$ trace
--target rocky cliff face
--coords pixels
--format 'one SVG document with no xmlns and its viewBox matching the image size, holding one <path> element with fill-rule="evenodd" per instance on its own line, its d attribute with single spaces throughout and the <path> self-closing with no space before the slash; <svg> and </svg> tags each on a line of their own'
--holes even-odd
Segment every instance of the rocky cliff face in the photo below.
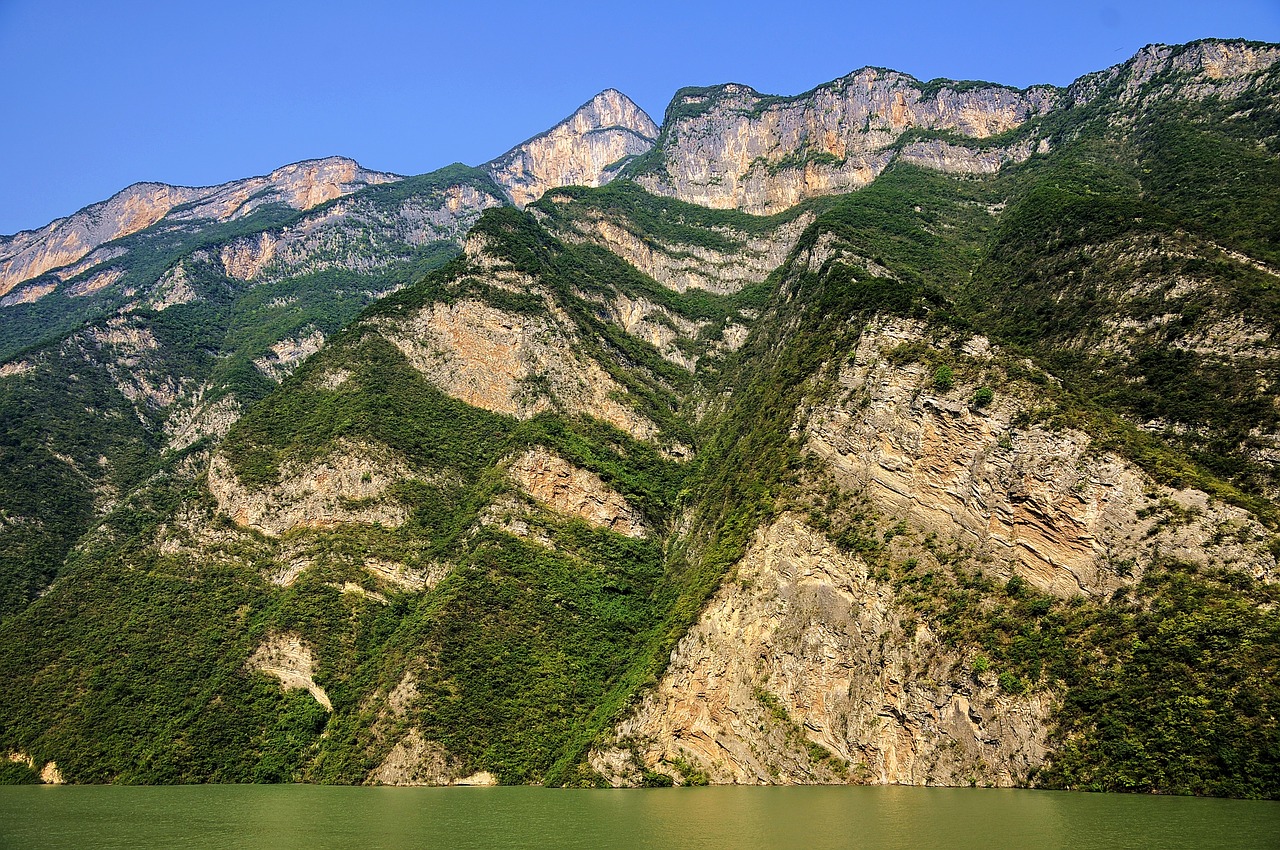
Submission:
<svg viewBox="0 0 1280 850">
<path fill-rule="evenodd" d="M 245 487 L 220 455 L 214 457 L 209 468 L 208 487 L 222 512 L 239 525 L 277 537 L 297 528 L 332 528 L 345 523 L 380 523 L 387 526 L 398 526 L 408 515 L 408 509 L 384 495 L 388 485 L 412 476 L 407 466 L 385 449 L 360 445 L 342 445 L 327 456 L 308 464 L 292 465 L 282 471 L 278 484 L 264 488 Z"/>
<path fill-rule="evenodd" d="M 20 552 L 65 548 L 0 629 L 0 752 L 58 766 L 71 781 L 188 781 L 263 778 L 380 784 L 605 783 L 852 783 L 1014 786 L 1041 781 L 1073 754 L 1090 765 L 1139 752 L 1139 776 L 1186 742 L 1269 757 L 1277 541 L 1274 493 L 1188 440 L 1202 399 L 1173 393 L 1178 416 L 1136 416 L 1120 402 L 1154 383 L 1076 363 L 1179 369 L 1192 354 L 1244 388 L 1247 447 L 1259 465 L 1276 465 L 1275 258 L 1266 193 L 1218 214 L 1240 228 L 1215 234 L 1203 209 L 1227 189 L 1130 150 L 1140 120 L 1093 104 L 1157 102 L 1162 92 L 1248 97 L 1233 114 L 1266 116 L 1277 47 L 1211 43 L 1148 51 L 1067 91 L 934 82 L 869 68 L 797 98 L 771 98 L 737 85 L 680 92 L 662 134 L 623 96 L 606 91 L 561 125 L 489 164 L 385 182 L 342 163 L 286 169 L 247 195 L 238 187 L 140 210 L 136 236 L 199 236 L 202 221 L 241 221 L 269 197 L 299 213 L 158 258 L 138 280 L 121 243 L 95 246 L 7 292 L 10 316 L 62 302 L 108 305 L 92 321 L 0 365 L 0 401 L 47 424 L 0 439 L 2 477 L 0 568 Z M 999 311 L 1045 316 L 1059 337 L 1026 341 Z M 59 538 L 34 536 L 57 503 L 81 511 Z M 100 752 L 72 745 L 116 728 L 145 729 L 142 742 L 103 738 Z M 762 218 L 818 195 L 847 192 L 881 175 L 881 187 Z M 1275 139 L 1234 146 L 1236 167 Z M 1083 103 L 1077 123 L 1039 120 Z M 1138 790 L 1205 791 L 1159 779 Z M 1079 141 L 1101 177 L 1070 159 Z M 115 427 L 109 448 L 79 437 Z M 1180 753 L 1177 768 L 1217 763 Z M 629 156 L 635 182 L 613 179 Z M 1222 144 L 1252 139 L 1238 123 Z M 895 161 L 936 171 L 882 171 Z M 357 307 L 396 291 L 360 318 Z"/>
<path fill-rule="evenodd" d="M 329 696 L 313 679 L 314 662 L 311 649 L 298 634 L 276 634 L 268 637 L 254 652 L 247 664 L 249 668 L 277 678 L 284 689 L 307 690 L 326 711 L 332 711 L 333 707 Z"/>
<path fill-rule="evenodd" d="M 693 288 L 719 294 L 733 294 L 752 284 L 760 283 L 785 260 L 803 231 L 813 220 L 813 215 L 800 215 L 766 230 L 749 232 L 726 223 L 714 229 L 714 243 L 709 245 L 651 232 L 631 219 L 623 210 L 583 209 L 573 216 L 553 219 L 550 225 L 559 238 L 579 244 L 586 243 L 605 248 L 664 286 L 681 293 Z M 569 196 L 552 194 L 548 200 L 557 205 L 573 204 Z"/>
<path fill-rule="evenodd" d="M 1045 757 L 1046 720 L 1054 700 L 1046 695 L 1002 696 L 993 682 L 971 675 L 968 660 L 938 642 L 926 626 L 905 627 L 896 609 L 892 587 L 871 577 L 868 567 L 792 516 L 784 516 L 758 532 L 748 552 L 674 651 L 663 679 L 613 731 L 610 743 L 593 751 L 589 763 L 615 786 L 640 784 L 645 770 L 664 773 L 683 783 L 698 776 L 717 784 L 811 784 L 1020 785 Z"/>
<path fill-rule="evenodd" d="M 1002 578 L 1016 573 L 1044 591 L 1066 596 L 1082 593 L 1103 598 L 1141 578 L 1143 567 L 1157 552 L 1199 565 L 1226 564 L 1268 581 L 1274 580 L 1275 558 L 1262 543 L 1268 534 L 1250 513 L 1210 499 L 1205 493 L 1159 486 L 1132 464 L 1113 454 L 1095 450 L 1087 433 L 1022 423 L 1045 400 L 1034 384 L 1003 383 L 999 396 L 981 407 L 971 403 L 979 386 L 964 380 L 941 392 L 933 383 L 934 368 L 921 362 L 895 362 L 894 352 L 923 341 L 923 325 L 899 320 L 870 326 L 847 364 L 839 370 L 835 399 L 809 409 L 803 425 L 808 449 L 824 460 L 842 487 L 868 495 L 885 514 L 910 518 L 915 525 L 963 540 Z M 961 356 L 950 361 L 974 375 L 993 368 L 1001 353 L 980 337 L 960 343 Z"/>
<path fill-rule="evenodd" d="M 807 198 L 862 188 L 873 180 L 898 156 L 953 172 L 989 173 L 1005 162 L 1024 160 L 1032 150 L 1027 144 L 986 150 L 959 145 L 911 144 L 899 151 L 898 141 L 908 130 L 943 131 L 979 141 L 1012 130 L 1055 107 L 1059 96 L 1051 86 L 1020 91 L 998 86 L 971 87 L 945 84 L 935 90 L 904 74 L 867 68 L 795 98 L 764 97 L 748 87 L 737 84 L 679 92 L 668 113 L 659 144 L 660 156 L 651 171 L 636 173 L 636 179 L 649 190 L 715 208 L 734 208 L 762 215 L 786 209 Z"/>
<path fill-rule="evenodd" d="M 643 537 L 649 532 L 637 510 L 592 472 L 574 466 L 545 448 L 540 447 L 526 452 L 510 461 L 509 474 L 525 492 L 544 505 L 562 514 L 577 517 L 596 527 L 607 529 L 629 537 Z"/>
<path fill-rule="evenodd" d="M 504 188 L 510 201 L 521 208 L 538 199 L 550 188 L 573 185 L 598 186 L 611 179 L 626 160 L 647 152 L 658 135 L 658 126 L 623 93 L 609 89 L 597 95 L 563 122 L 489 163 L 486 167 L 492 178 Z"/>
<path fill-rule="evenodd" d="M 1243 42 L 1209 40 L 1180 46 L 1156 44 L 1146 46 L 1128 61 L 1104 70 L 1086 75 L 1073 83 L 1066 92 L 1067 100 L 1078 105 L 1086 103 L 1113 87 L 1118 89 L 1117 98 L 1130 109 L 1154 104 L 1171 96 L 1188 99 L 1231 98 L 1265 87 L 1280 61 L 1280 49 L 1274 45 Z M 1124 123 L 1123 110 L 1113 117 L 1120 123 Z"/>
<path fill-rule="evenodd" d="M 467 254 L 477 267 L 487 270 L 489 283 L 519 293 L 538 293 L 544 300 L 544 309 L 528 313 L 509 312 L 480 300 L 460 300 L 451 304 L 437 303 L 423 309 L 408 321 L 383 322 L 380 330 L 429 380 L 444 392 L 473 406 L 525 419 L 559 405 L 597 417 L 643 440 L 656 435 L 656 428 L 620 399 L 624 389 L 576 342 L 577 330 L 561 308 L 543 293 L 535 279 L 515 271 L 504 261 L 486 253 L 483 240 L 474 238 L 468 241 Z"/>
<path fill-rule="evenodd" d="M 677 92 L 657 143 L 657 158 L 637 166 L 630 175 L 651 191 L 716 208 L 734 208 L 762 215 L 782 211 L 808 198 L 856 190 L 869 184 L 893 162 L 908 163 L 951 174 L 989 174 L 1049 150 L 1049 136 L 1034 130 L 1016 134 L 1029 120 L 1104 97 L 1111 100 L 1112 121 L 1125 124 L 1125 115 L 1170 99 L 1202 100 L 1235 98 L 1270 86 L 1280 54 L 1273 45 L 1208 41 L 1183 46 L 1149 45 L 1125 63 L 1081 78 L 1066 90 L 1047 85 L 1018 90 L 996 85 L 937 80 L 926 83 L 894 71 L 866 68 L 795 97 L 762 95 L 747 86 L 732 84 Z"/>
<path fill-rule="evenodd" d="M 399 176 L 366 170 L 350 159 L 335 157 L 287 165 L 265 176 L 204 188 L 175 187 L 157 183 L 136 183 L 110 199 L 87 208 L 36 231 L 26 231 L 0 240 L 0 296 L 22 283 L 57 269 L 63 280 L 75 276 L 86 268 L 76 264 L 86 258 L 96 264 L 121 256 L 120 251 L 89 256 L 100 245 L 143 230 L 173 213 L 173 221 L 224 221 L 246 216 L 264 205 L 276 203 L 303 210 L 370 185 L 398 180 Z"/>
</svg>

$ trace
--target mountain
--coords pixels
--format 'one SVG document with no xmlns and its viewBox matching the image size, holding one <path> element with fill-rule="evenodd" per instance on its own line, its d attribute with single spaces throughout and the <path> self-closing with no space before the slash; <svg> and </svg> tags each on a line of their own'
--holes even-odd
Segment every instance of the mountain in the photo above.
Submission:
<svg viewBox="0 0 1280 850">
<path fill-rule="evenodd" d="M 8 315 L 11 338 L 36 340 L 0 365 L 8 615 L 0 624 L 0 743 L 18 756 L 8 776 L 88 782 L 295 781 L 389 784 L 879 783 L 1030 786 L 1272 797 L 1280 790 L 1280 615 L 1276 614 L 1277 239 L 1280 199 L 1280 46 L 1208 41 L 1156 47 L 1063 89 L 933 80 L 868 68 L 793 98 L 763 96 L 739 84 L 678 91 L 659 129 L 618 92 L 605 91 L 559 126 L 486 165 L 368 185 L 304 211 L 281 204 L 219 223 L 160 218 L 120 247 L 166 260 L 75 302 L 52 293 Z"/>
<path fill-rule="evenodd" d="M 650 120 L 622 95 L 605 91 L 557 126 L 480 169 L 457 165 L 410 179 L 363 169 L 351 160 L 336 158 L 287 165 L 269 175 L 202 189 L 140 184 L 37 231 L 21 233 L 0 245 L 7 294 L 0 301 L 0 376 L 23 378 L 0 383 L 7 441 L 0 454 L 9 473 L 0 487 L 0 514 L 6 517 L 8 544 L 0 557 L 0 612 L 16 611 L 43 589 L 94 517 L 106 513 L 150 471 L 148 458 L 167 449 L 180 450 L 208 437 L 221 438 L 237 416 L 370 303 L 453 257 L 480 212 L 516 196 L 527 199 L 561 179 L 592 183 L 604 178 L 591 170 L 593 161 L 612 163 L 657 133 Z"/>
</svg>

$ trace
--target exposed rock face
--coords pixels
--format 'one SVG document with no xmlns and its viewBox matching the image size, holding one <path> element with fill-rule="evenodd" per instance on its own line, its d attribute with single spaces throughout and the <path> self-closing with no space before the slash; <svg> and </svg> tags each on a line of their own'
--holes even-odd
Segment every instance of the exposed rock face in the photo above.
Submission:
<svg viewBox="0 0 1280 850">
<path fill-rule="evenodd" d="M 563 122 L 489 163 L 486 167 L 493 179 L 505 189 L 511 202 L 522 207 L 538 199 L 550 188 L 571 185 L 598 186 L 613 178 L 621 160 L 644 153 L 650 149 L 658 135 L 658 126 L 623 93 L 610 89 L 597 95 Z"/>
<path fill-rule="evenodd" d="M 462 775 L 459 762 L 454 758 L 437 742 L 425 740 L 417 727 L 411 727 L 397 743 L 379 766 L 370 773 L 364 784 L 372 785 L 413 786 L 438 786 L 447 785 L 470 786 L 492 786 L 498 784 L 495 776 L 485 771 Z"/>
<path fill-rule="evenodd" d="M 431 589 L 445 577 L 452 568 L 449 564 L 434 563 L 425 569 L 415 569 L 402 564 L 375 559 L 365 559 L 361 565 L 366 571 L 394 589 L 406 592 L 419 592 Z"/>
<path fill-rule="evenodd" d="M 197 296 L 192 284 L 186 260 L 174 266 L 162 275 L 153 286 L 150 295 L 143 303 L 152 310 L 161 311 L 170 307 L 195 301 Z"/>
<path fill-rule="evenodd" d="M 111 198 L 34 231 L 25 231 L 0 240 L 0 295 L 4 295 L 19 284 L 53 270 L 74 265 L 100 245 L 147 228 L 180 207 L 176 220 L 226 220 L 242 217 L 267 204 L 282 203 L 297 209 L 307 209 L 365 186 L 401 179 L 397 176 L 366 170 L 350 159 L 333 157 L 297 163 L 275 170 L 269 175 L 203 188 L 176 187 L 157 183 L 136 183 Z M 80 264 L 65 272 L 67 278 L 89 268 Z M 104 256 L 99 262 L 122 256 L 118 249 Z"/>
<path fill-rule="evenodd" d="M 205 436 L 219 438 L 224 437 L 242 413 L 240 403 L 233 396 L 225 396 L 209 401 L 204 400 L 207 387 L 198 389 L 185 397 L 185 404 L 171 412 L 164 425 L 170 449 L 183 450 Z"/>
<path fill-rule="evenodd" d="M 971 88 L 945 85 L 929 92 L 910 75 L 867 68 L 795 98 L 765 98 L 746 86 L 728 84 L 708 90 L 688 90 L 676 96 L 661 137 L 662 167 L 656 172 L 637 175 L 637 181 L 652 191 L 714 208 L 735 208 L 754 213 L 779 212 L 809 197 L 862 188 L 878 176 L 897 154 L 892 145 L 909 129 L 943 130 L 980 140 L 1015 128 L 1033 116 L 1047 112 L 1057 103 L 1057 91 L 1049 86 L 1020 91 L 998 86 Z M 1024 160 L 1031 152 L 1026 147 L 999 152 L 962 151 L 952 144 L 945 148 L 915 148 L 908 158 L 960 172 L 989 171 L 1004 161 Z"/>
<path fill-rule="evenodd" d="M 254 361 L 255 365 L 264 375 L 278 382 L 288 375 L 307 357 L 319 351 L 325 342 L 324 334 L 317 329 L 313 329 L 309 334 L 281 340 L 271 345 L 271 355 Z"/>
<path fill-rule="evenodd" d="M 680 343 L 695 338 L 708 322 L 692 322 L 645 298 L 631 299 L 621 293 L 610 299 L 580 292 L 580 297 L 598 303 L 610 320 L 624 329 L 627 333 L 652 345 L 666 359 L 691 371 L 696 367 L 697 359 L 689 354 L 681 347 Z"/>
<path fill-rule="evenodd" d="M 88 207 L 67 218 L 57 220 L 38 230 L 21 232 L 0 242 L 0 294 L 7 293 L 20 283 L 57 268 L 75 263 L 99 245 L 150 226 L 176 206 L 197 199 L 204 190 L 170 186 L 156 183 L 141 183 L 130 186 L 108 200 Z"/>
<path fill-rule="evenodd" d="M 77 276 L 94 267 L 125 255 L 125 249 L 118 246 L 106 246 L 92 252 L 77 263 L 55 270 L 54 274 L 64 282 Z"/>
<path fill-rule="evenodd" d="M 209 467 L 208 486 L 217 501 L 219 510 L 241 525 L 274 537 L 297 528 L 331 528 L 346 523 L 377 523 L 396 527 L 408 518 L 408 509 L 400 503 L 385 497 L 385 490 L 392 483 L 412 476 L 411 470 L 388 450 L 353 444 L 340 444 L 337 450 L 326 457 L 304 464 L 285 464 L 277 484 L 257 489 L 244 486 L 223 455 L 214 455 Z"/>
<path fill-rule="evenodd" d="M 963 659 L 941 645 L 925 627 L 904 634 L 891 587 L 869 577 L 866 564 L 837 550 L 826 538 L 786 514 L 759 532 L 732 579 L 725 582 L 705 609 L 697 625 L 678 643 L 663 679 L 614 730 L 615 746 L 593 751 L 590 764 L 615 785 L 637 784 L 642 767 L 682 777 L 681 761 L 717 784 L 874 783 L 959 785 L 974 783 L 1007 786 L 1024 782 L 1029 771 L 1043 763 L 1049 700 L 1039 695 L 1015 697 L 1000 694 L 995 682 L 975 681 Z"/>
<path fill-rule="evenodd" d="M 33 371 L 35 367 L 30 361 L 20 360 L 18 361 L 13 361 L 0 365 L 0 378 L 12 377 L 24 374 Z"/>
<path fill-rule="evenodd" d="M 38 772 L 41 783 L 52 785 L 60 785 L 66 782 L 55 761 L 50 761 L 37 771 L 36 763 L 33 757 L 23 752 L 10 752 L 7 759 L 13 763 L 24 764 L 34 772 Z"/>
<path fill-rule="evenodd" d="M 1130 107 L 1154 102 L 1174 92 L 1180 97 L 1194 99 L 1237 97 L 1262 83 L 1262 72 L 1273 71 L 1280 60 L 1280 49 L 1273 45 L 1259 45 L 1246 42 L 1211 40 L 1176 46 L 1158 44 L 1148 45 L 1124 63 L 1081 77 L 1066 91 L 1069 101 L 1078 104 L 1087 103 L 1113 83 L 1118 83 L 1120 104 Z M 1125 110 L 1117 110 L 1115 119 L 1123 122 Z"/>
<path fill-rule="evenodd" d="M 365 784 L 376 785 L 409 786 L 435 786 L 451 784 L 458 774 L 456 762 L 443 746 L 436 742 L 424 740 L 418 727 L 411 727 L 391 750 L 381 764 L 370 773 Z"/>
<path fill-rule="evenodd" d="M 109 268 L 93 274 L 84 280 L 78 282 L 67 289 L 66 294 L 73 297 L 82 297 L 93 294 L 119 281 L 124 275 L 124 270 L 119 268 Z"/>
<path fill-rule="evenodd" d="M 226 273 L 229 277 L 240 280 L 249 280 L 257 276 L 261 269 L 274 258 L 276 248 L 280 240 L 268 231 L 255 236 L 239 240 L 222 247 L 219 253 L 219 258 Z"/>
<path fill-rule="evenodd" d="M 21 287 L 0 298 L 0 308 L 35 302 L 57 289 L 57 283 L 49 283 L 45 284 L 33 284 Z"/>
<path fill-rule="evenodd" d="M 1208 41 L 1177 47 L 1151 44 L 1125 63 L 1078 79 L 1067 91 L 1043 85 L 1020 91 L 1001 86 L 935 81 L 925 84 L 898 72 L 867 68 L 795 97 L 762 96 L 748 87 L 734 84 L 681 91 L 669 109 L 659 142 L 662 164 L 634 177 L 649 190 L 715 208 L 735 208 L 756 213 L 778 212 L 810 197 L 854 190 L 869 184 L 895 159 L 950 173 L 994 173 L 1006 164 L 1024 161 L 1034 152 L 1047 152 L 1047 140 L 1031 134 L 1002 145 L 977 142 L 1022 126 L 1029 119 L 1063 107 L 1083 105 L 1104 94 L 1119 98 L 1112 121 L 1122 123 L 1141 106 L 1169 99 L 1234 98 L 1262 84 L 1280 61 L 1280 50 L 1271 45 Z M 948 138 L 902 139 L 910 130 L 947 132 Z M 953 136 L 973 138 L 969 146 Z"/>
<path fill-rule="evenodd" d="M 1025 161 L 1034 151 L 1047 152 L 1048 146 L 1047 139 L 1037 142 L 1027 139 L 1006 147 L 975 149 L 938 140 L 919 141 L 904 145 L 896 156 L 897 161 L 948 173 L 983 174 L 994 174 L 1007 164 Z"/>
<path fill-rule="evenodd" d="M 312 678 L 313 659 L 311 650 L 299 635 L 291 633 L 270 636 L 257 648 L 247 662 L 248 668 L 266 673 L 279 679 L 283 688 L 307 690 L 327 711 L 332 711 L 333 707 L 328 695 Z"/>
<path fill-rule="evenodd" d="M 640 233 L 622 217 L 593 212 L 586 216 L 570 220 L 567 226 L 557 229 L 557 235 L 565 241 L 598 245 L 610 251 L 668 288 L 681 292 L 693 288 L 721 294 L 734 293 L 749 285 L 761 282 L 786 259 L 801 234 L 814 218 L 810 215 L 799 216 L 764 236 L 726 228 L 717 228 L 717 235 L 736 244 L 732 251 L 720 251 L 701 245 L 664 241 L 648 233 Z"/>
<path fill-rule="evenodd" d="M 956 535 L 994 560 L 992 570 L 1018 573 L 1042 590 L 1062 594 L 1106 595 L 1139 577 L 1155 551 L 1195 563 L 1219 562 L 1267 579 L 1274 574 L 1275 560 L 1260 542 L 1269 536 L 1251 515 L 1192 490 L 1176 491 L 1157 486 L 1136 467 L 1113 454 L 1092 452 L 1089 438 L 1080 432 L 1014 424 L 1019 414 L 1034 406 L 1034 396 L 1003 392 L 988 406 L 977 410 L 968 403 L 977 386 L 960 386 L 944 393 L 931 386 L 933 370 L 920 363 L 896 363 L 887 354 L 900 344 L 923 341 L 922 327 L 903 319 L 871 325 L 848 364 L 838 372 L 839 398 L 810 410 L 805 428 L 808 449 L 823 459 L 842 486 L 865 493 L 887 514 L 899 514 L 948 536 Z M 988 343 L 978 337 L 965 347 L 974 362 L 989 362 L 994 355 Z"/>
<path fill-rule="evenodd" d="M 538 447 L 525 452 L 513 460 L 508 469 L 509 475 L 533 498 L 555 511 L 580 518 L 594 526 L 611 530 L 630 537 L 646 536 L 647 530 L 638 511 L 621 496 L 608 487 L 595 473 L 576 467 L 543 447 Z"/>
<path fill-rule="evenodd" d="M 450 304 L 436 303 L 423 309 L 407 323 L 385 323 L 379 330 L 403 352 L 407 359 L 445 393 L 480 408 L 525 419 L 552 408 L 554 398 L 572 411 L 597 417 L 643 440 L 654 436 L 657 428 L 617 399 L 623 388 L 594 360 L 581 352 L 570 321 L 549 304 L 549 314 L 519 314 L 502 311 L 481 301 L 467 299 Z"/>
<path fill-rule="evenodd" d="M 392 204 L 358 193 L 305 217 L 293 225 L 236 240 L 220 248 L 219 258 L 226 275 L 239 280 L 264 282 L 337 268 L 366 274 L 413 256 L 421 247 L 443 242 L 462 243 L 464 236 L 485 209 L 504 203 L 495 188 L 487 192 L 465 182 L 408 192 L 396 203 Z"/>
</svg>

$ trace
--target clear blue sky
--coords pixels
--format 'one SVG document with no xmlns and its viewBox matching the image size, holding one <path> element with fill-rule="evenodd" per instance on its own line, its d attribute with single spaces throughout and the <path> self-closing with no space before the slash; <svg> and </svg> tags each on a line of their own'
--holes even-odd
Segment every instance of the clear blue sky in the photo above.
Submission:
<svg viewBox="0 0 1280 850">
<path fill-rule="evenodd" d="M 659 121 L 670 96 L 680 86 L 737 81 L 769 93 L 797 93 L 866 65 L 888 66 L 917 76 L 986 79 L 1018 86 L 1068 83 L 1079 75 L 1123 61 L 1148 42 L 1178 43 L 1214 35 L 1280 42 L 1280 0 L 1077 0 L 1068 3 L 821 0 L 587 2 L 468 0 L 457 2 L 333 2 L 80 0 L 0 0 L 0 74 L 6 99 L 0 147 L 0 234 L 37 227 L 141 180 L 202 186 L 270 171 L 291 161 L 333 154 L 349 155 L 368 167 L 414 175 L 457 161 L 479 164 L 556 122 L 601 89 L 616 86 Z"/>
</svg>

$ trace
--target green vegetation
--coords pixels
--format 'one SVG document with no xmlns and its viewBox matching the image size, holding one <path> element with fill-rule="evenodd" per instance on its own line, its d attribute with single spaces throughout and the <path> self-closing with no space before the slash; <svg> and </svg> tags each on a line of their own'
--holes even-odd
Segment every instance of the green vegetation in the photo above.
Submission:
<svg viewBox="0 0 1280 850">
<path fill-rule="evenodd" d="M 0 527 L 6 539 L 0 550 L 0 618 L 20 610 L 53 580 L 75 542 L 90 529 L 95 501 L 107 494 L 126 494 L 169 462 L 158 455 L 167 438 L 163 427 L 176 410 L 135 394 L 138 387 L 202 389 L 205 404 L 229 397 L 246 409 L 267 396 L 276 385 L 254 361 L 273 358 L 272 346 L 283 340 L 338 333 L 379 293 L 401 288 L 454 257 L 459 247 L 451 242 L 412 245 L 374 238 L 370 225 L 358 220 L 343 234 L 343 246 L 330 254 L 314 251 L 310 262 L 340 261 L 339 250 L 379 260 L 375 270 L 359 274 L 337 269 L 305 272 L 282 279 L 247 282 L 228 277 L 214 255 L 218 247 L 241 237 L 279 230 L 338 203 L 333 201 L 305 213 L 280 205 L 267 205 L 242 218 L 220 223 L 163 221 L 111 244 L 128 253 L 79 276 L 84 279 L 109 265 L 125 271 L 120 282 L 90 297 L 72 297 L 59 290 L 34 303 L 0 310 L 0 358 L 24 358 L 37 368 L 15 379 L 0 381 L 0 462 L 7 473 L 0 477 Z M 367 188 L 358 197 L 374 215 L 391 215 L 401 203 L 461 185 L 497 196 L 498 190 L 482 171 L 454 165 L 429 174 Z M 130 302 L 139 293 L 151 292 L 159 278 L 180 264 L 194 300 L 155 310 Z M 155 341 L 138 349 L 100 342 L 116 328 L 111 317 L 123 311 L 126 331 Z"/>
<path fill-rule="evenodd" d="M 1001 691 L 1014 694 L 1047 688 L 1065 695 L 1052 736 L 1053 756 L 1034 781 L 1044 787 L 1245 797 L 1273 797 L 1280 792 L 1280 728 L 1274 719 L 1280 705 L 1280 617 L 1276 612 L 1278 590 L 1231 569 L 1202 570 L 1171 560 L 1151 564 L 1133 590 L 1098 602 L 1041 595 L 1016 578 L 999 587 L 962 558 L 942 556 L 939 568 L 898 572 L 895 584 L 917 614 L 941 629 L 945 641 L 981 650 L 972 667 L 975 676 L 996 675 Z"/>
<path fill-rule="evenodd" d="M 454 242 L 381 244 L 367 221 L 288 280 L 233 281 L 204 250 L 298 220 L 282 207 L 213 228 L 165 225 L 128 237 L 127 279 L 96 301 L 51 297 L 0 316 L 0 352 L 22 352 L 38 368 L 0 380 L 0 747 L 56 762 L 74 782 L 365 781 L 410 730 L 446 753 L 451 772 L 492 771 L 503 783 L 599 784 L 585 757 L 641 692 L 658 681 L 675 647 L 765 522 L 795 510 L 894 589 L 905 626 L 922 620 L 961 658 L 953 676 L 1010 697 L 1047 692 L 1058 698 L 1048 763 L 1033 781 L 1047 787 L 1264 797 L 1280 795 L 1280 599 L 1274 586 L 1219 565 L 1191 566 L 1158 553 L 1109 566 L 1134 584 L 1105 599 L 1047 597 L 1019 578 L 994 581 L 972 555 L 846 494 L 820 498 L 830 474 L 802 442 L 806 412 L 841 397 L 867 325 L 891 317 L 913 322 L 922 336 L 887 353 L 890 364 L 915 363 L 919 388 L 994 414 L 1034 393 L 1038 405 L 1013 421 L 995 449 L 1011 453 L 1018 428 L 1074 429 L 1173 487 L 1194 487 L 1277 525 L 1269 436 L 1280 429 L 1277 290 L 1280 144 L 1271 82 L 1233 101 L 1155 105 L 1129 123 L 1112 121 L 1118 81 L 1094 100 L 987 142 L 1001 145 L 1035 132 L 1052 148 L 993 176 L 955 177 L 895 164 L 864 190 L 763 218 L 651 196 L 631 181 L 556 190 L 527 210 L 491 208 L 473 226 L 487 257 L 459 257 Z M 615 401 L 657 427 L 655 439 L 639 440 L 557 398 L 550 380 L 534 374 L 525 389 L 546 407 L 514 417 L 472 407 L 444 393 L 389 340 L 427 307 L 468 300 L 545 323 L 611 377 Z M 348 523 L 266 537 L 220 517 L 202 476 L 217 451 L 246 488 L 269 488 L 289 471 L 356 446 L 410 470 L 379 496 L 404 509 L 400 525 Z M 734 295 L 669 290 L 607 251 L 573 236 L 604 220 L 655 252 L 733 254 L 812 213 L 790 258 L 766 280 Z M 551 511 L 509 480 L 504 463 L 530 447 L 546 447 L 624 496 L 653 532 L 636 540 Z M 244 409 L 227 438 L 164 453 L 171 413 L 136 390 L 176 376 Z M 248 667 L 247 660 L 268 635 L 297 634 L 315 654 L 314 675 L 335 710 Z M 146 285 L 181 261 L 197 300 L 158 311 L 135 308 L 120 320 L 155 347 L 103 342 L 126 287 Z M 498 193 L 483 171 L 454 167 L 360 193 L 369 221 L 453 184 Z M 278 342 L 320 332 L 327 345 L 278 385 L 257 365 Z M 644 301 L 693 370 L 620 327 L 614 311 Z M 792 744 L 840 776 L 845 765 L 807 736 L 772 693 L 755 696 Z M 679 758 L 644 773 L 644 784 L 706 784 L 707 774 Z M 722 97 L 719 88 L 678 93 L 663 133 L 710 108 L 683 96 Z M 365 567 L 381 564 L 432 575 L 430 587 L 409 591 Z M 344 252 L 370 264 L 363 274 L 318 269 Z M 1170 500 L 1143 516 L 1161 526 L 1190 516 Z M 751 326 L 737 353 L 715 346 L 731 323 Z M 1002 353 L 981 363 L 962 342 L 988 335 Z M 33 781 L 26 765 L 8 765 L 0 783 Z M 267 580 L 295 563 L 306 568 L 286 587 Z M 635 175 L 661 161 L 652 153 L 624 166 Z M 415 696 L 397 707 L 389 695 L 409 681 Z M 755 113 L 784 99 L 760 98 Z"/>
</svg>

